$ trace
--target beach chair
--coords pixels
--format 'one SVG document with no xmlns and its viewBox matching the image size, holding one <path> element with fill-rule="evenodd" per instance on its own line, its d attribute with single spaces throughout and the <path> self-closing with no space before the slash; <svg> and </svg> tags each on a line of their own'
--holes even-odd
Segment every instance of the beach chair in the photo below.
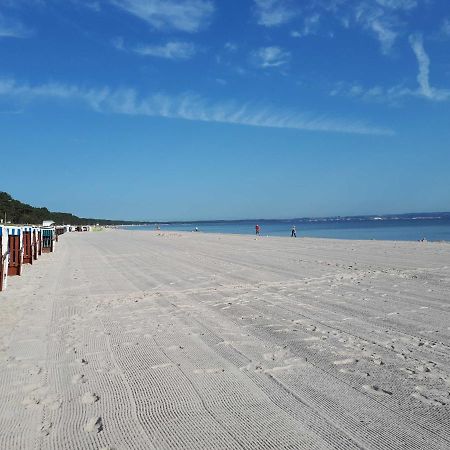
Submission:
<svg viewBox="0 0 450 450">
<path fill-rule="evenodd" d="M 44 227 L 41 229 L 42 235 L 42 252 L 45 253 L 53 252 L 54 250 L 55 236 L 56 235 L 54 227 Z"/>
<path fill-rule="evenodd" d="M 33 264 L 34 255 L 33 254 L 34 249 L 33 244 L 33 227 L 32 227 L 27 226 L 22 228 L 23 236 L 23 264 Z"/>
<path fill-rule="evenodd" d="M 22 227 L 9 226 L 7 227 L 8 233 L 8 247 L 9 255 L 8 276 L 16 276 L 21 275 L 22 270 L 23 256 L 23 238 Z"/>
<path fill-rule="evenodd" d="M 6 227 L 0 225 L 0 291 L 4 290 L 7 284 L 8 268 L 9 261 L 8 242 L 8 235 Z"/>
<path fill-rule="evenodd" d="M 37 227 L 36 229 L 37 235 L 37 240 L 38 256 L 41 256 L 42 254 L 42 232 L 41 228 Z"/>
<path fill-rule="evenodd" d="M 33 256 L 34 260 L 37 260 L 38 259 L 39 251 L 38 245 L 39 241 L 39 235 L 38 228 L 34 227 L 33 228 L 32 238 L 33 242 L 32 241 L 33 249 Z"/>
</svg>

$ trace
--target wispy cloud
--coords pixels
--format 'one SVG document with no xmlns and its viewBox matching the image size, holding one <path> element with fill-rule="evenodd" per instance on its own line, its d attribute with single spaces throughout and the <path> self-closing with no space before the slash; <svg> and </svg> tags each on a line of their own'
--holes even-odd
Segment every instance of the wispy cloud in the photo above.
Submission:
<svg viewBox="0 0 450 450">
<path fill-rule="evenodd" d="M 418 61 L 419 71 L 417 76 L 417 80 L 419 84 L 419 93 L 428 99 L 440 101 L 450 98 L 450 91 L 448 90 L 437 89 L 430 86 L 429 76 L 430 70 L 430 59 L 424 48 L 422 35 L 411 35 L 409 41 Z"/>
<path fill-rule="evenodd" d="M 0 97 L 7 98 L 24 103 L 42 100 L 76 101 L 84 103 L 93 110 L 100 113 L 148 116 L 195 121 L 242 125 L 269 128 L 375 135 L 392 135 L 393 131 L 387 128 L 373 126 L 360 120 L 353 120 L 337 119 L 323 115 L 319 115 L 275 108 L 267 105 L 243 104 L 233 101 L 219 102 L 213 103 L 200 96 L 192 94 L 186 94 L 174 96 L 158 93 L 147 96 L 141 96 L 135 89 L 111 89 L 106 87 L 98 89 L 88 89 L 77 86 L 54 83 L 39 85 L 32 85 L 24 83 L 19 83 L 12 79 L 2 79 L 0 83 Z"/>
<path fill-rule="evenodd" d="M 189 32 L 196 32 L 200 29 L 208 25 L 214 11 L 214 3 L 210 0 L 110 0 L 112 4 L 133 15 L 143 20 L 158 29 L 171 29 Z"/>
<path fill-rule="evenodd" d="M 238 45 L 236 43 L 232 42 L 226 42 L 224 45 L 224 49 L 232 53 L 237 51 L 238 49 Z"/>
<path fill-rule="evenodd" d="M 359 0 L 354 9 L 354 16 L 358 24 L 375 35 L 378 39 L 380 43 L 383 54 L 389 54 L 399 36 L 405 35 L 406 30 L 405 26 L 410 16 L 410 13 L 418 7 L 421 0 Z"/>
<path fill-rule="evenodd" d="M 174 60 L 186 60 L 192 58 L 196 52 L 196 48 L 194 44 L 188 42 L 172 41 L 166 43 L 162 45 L 145 45 L 141 44 L 133 49 L 134 52 L 145 56 L 151 56 Z"/>
<path fill-rule="evenodd" d="M 133 46 L 126 46 L 123 38 L 120 37 L 113 40 L 113 45 L 119 50 L 132 52 L 144 56 L 148 56 L 174 60 L 187 60 L 192 58 L 196 54 L 197 50 L 196 46 L 193 43 L 180 41 L 170 41 L 160 45 L 140 44 Z"/>
<path fill-rule="evenodd" d="M 330 96 L 340 96 L 358 99 L 369 102 L 380 103 L 387 103 L 393 105 L 400 105 L 400 100 L 408 96 L 412 96 L 414 91 L 399 85 L 387 88 L 378 85 L 368 88 L 359 83 L 352 83 L 338 82 L 330 92 Z"/>
<path fill-rule="evenodd" d="M 285 0 L 255 0 L 255 11 L 258 24 L 268 27 L 278 26 L 288 22 L 297 16 L 299 12 L 294 6 L 293 2 Z"/>
<path fill-rule="evenodd" d="M 319 14 L 313 14 L 304 18 L 302 27 L 299 29 L 291 31 L 291 36 L 298 38 L 303 37 L 314 34 L 317 34 L 318 30 L 319 30 L 320 16 Z"/>
<path fill-rule="evenodd" d="M 373 4 L 374 3 L 361 2 L 356 8 L 354 13 L 356 22 L 359 25 L 373 33 L 378 39 L 381 45 L 382 52 L 385 54 L 389 53 L 397 38 L 398 34 L 396 30 L 396 18 L 390 13 L 381 7 Z"/>
<path fill-rule="evenodd" d="M 264 68 L 272 68 L 282 66 L 288 63 L 291 57 L 290 52 L 284 50 L 279 47 L 275 46 L 271 46 L 267 47 L 264 47 L 257 50 L 252 53 L 251 58 L 254 64 L 259 67 Z"/>
<path fill-rule="evenodd" d="M 409 39 L 412 48 L 416 56 L 418 62 L 419 70 L 417 78 L 419 85 L 420 92 L 426 97 L 433 97 L 432 89 L 431 89 L 429 81 L 429 74 L 430 60 L 424 48 L 422 36 L 418 35 L 412 35 Z"/>
<path fill-rule="evenodd" d="M 409 10 L 413 9 L 418 6 L 418 1 L 416 0 L 376 0 L 376 4 L 377 3 L 382 6 L 392 9 Z"/>
<path fill-rule="evenodd" d="M 407 32 L 407 24 L 411 14 L 419 5 L 422 0 L 312 0 L 308 2 L 298 2 L 301 10 L 301 17 L 298 21 L 303 21 L 303 26 L 297 26 L 291 34 L 294 37 L 301 37 L 311 34 L 317 34 L 334 35 L 334 29 L 322 30 L 328 25 L 337 23 L 346 28 L 359 28 L 372 35 L 379 41 L 382 54 L 390 54 L 396 42 L 400 36 L 405 36 Z"/>
<path fill-rule="evenodd" d="M 441 34 L 447 37 L 450 37 L 450 18 L 446 18 L 442 21 L 441 30 Z"/>
<path fill-rule="evenodd" d="M 340 83 L 329 93 L 333 96 L 341 95 L 358 98 L 369 101 L 385 102 L 389 103 L 398 104 L 400 100 L 406 97 L 410 97 L 423 98 L 434 101 L 443 101 L 450 100 L 450 90 L 432 87 L 430 83 L 430 59 L 424 48 L 423 39 L 421 35 L 410 35 L 409 41 L 418 63 L 418 72 L 417 77 L 418 87 L 414 89 L 401 85 L 397 85 L 389 88 L 385 88 L 380 86 L 375 86 L 368 89 L 357 83 L 352 85 Z"/>
<path fill-rule="evenodd" d="M 27 38 L 32 36 L 33 31 L 29 29 L 23 24 L 19 21 L 7 18 L 0 13 L 0 38 L 4 37 L 13 38 Z"/>
<path fill-rule="evenodd" d="M 381 20 L 373 20 L 369 26 L 372 30 L 377 36 L 382 48 L 382 52 L 386 54 L 390 52 L 397 38 L 398 34 L 390 28 L 388 24 L 385 23 Z"/>
</svg>

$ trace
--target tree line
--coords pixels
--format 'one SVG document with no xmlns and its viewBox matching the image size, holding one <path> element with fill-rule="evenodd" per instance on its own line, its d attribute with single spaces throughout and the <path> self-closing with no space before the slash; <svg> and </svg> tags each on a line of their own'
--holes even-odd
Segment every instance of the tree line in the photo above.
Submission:
<svg viewBox="0 0 450 450">
<path fill-rule="evenodd" d="M 137 222 L 107 220 L 90 218 L 80 218 L 70 213 L 58 212 L 52 212 L 44 207 L 36 207 L 20 202 L 19 200 L 13 199 L 11 195 L 5 192 L 0 192 L 0 219 L 5 220 L 9 223 L 20 224 L 40 224 L 45 220 L 51 220 L 60 225 L 66 224 L 81 225 L 92 225 L 96 224 L 105 225 L 131 224 Z"/>
</svg>

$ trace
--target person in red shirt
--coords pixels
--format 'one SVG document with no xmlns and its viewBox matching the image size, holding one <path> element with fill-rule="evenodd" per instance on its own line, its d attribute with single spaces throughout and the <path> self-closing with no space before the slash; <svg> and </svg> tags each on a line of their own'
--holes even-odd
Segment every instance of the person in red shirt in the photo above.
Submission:
<svg viewBox="0 0 450 450">
<path fill-rule="evenodd" d="M 255 227 L 256 235 L 259 236 L 260 234 L 260 226 L 257 224 Z"/>
</svg>

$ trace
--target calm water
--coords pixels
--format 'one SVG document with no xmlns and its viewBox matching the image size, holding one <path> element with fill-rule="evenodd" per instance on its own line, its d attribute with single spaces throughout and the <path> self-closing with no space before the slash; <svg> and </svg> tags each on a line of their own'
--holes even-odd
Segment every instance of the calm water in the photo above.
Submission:
<svg viewBox="0 0 450 450">
<path fill-rule="evenodd" d="M 296 226 L 298 237 L 316 237 L 346 239 L 402 240 L 407 241 L 415 241 L 425 238 L 430 241 L 450 241 L 450 218 L 441 219 L 425 219 L 343 220 L 307 221 L 271 220 L 258 222 L 261 228 L 261 236 L 289 236 L 292 225 Z M 159 224 L 161 231 L 192 231 L 198 226 L 199 232 L 214 233 L 255 234 L 255 222 L 249 221 L 232 221 L 228 222 L 194 222 L 170 224 Z M 132 230 L 155 230 L 155 225 L 150 226 L 141 226 L 123 227 Z"/>
</svg>

